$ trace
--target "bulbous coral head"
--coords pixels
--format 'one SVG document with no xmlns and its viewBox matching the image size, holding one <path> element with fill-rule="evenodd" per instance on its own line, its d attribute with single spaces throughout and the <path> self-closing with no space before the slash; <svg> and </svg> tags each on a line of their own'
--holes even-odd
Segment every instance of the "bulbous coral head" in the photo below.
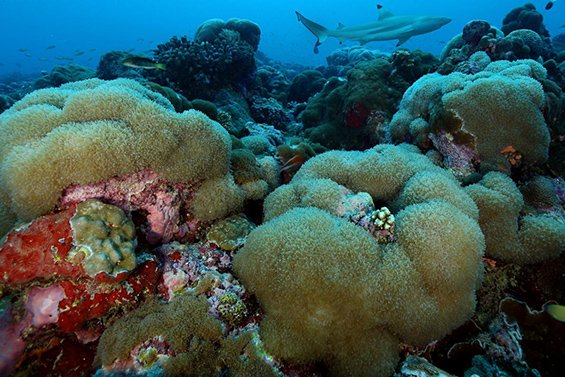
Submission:
<svg viewBox="0 0 565 377">
<path fill-rule="evenodd" d="M 229 202 L 230 212 L 241 204 L 245 194 L 234 184 L 229 172 L 231 145 L 230 137 L 222 127 L 199 112 L 191 110 L 180 114 L 175 112 L 170 102 L 161 95 L 147 89 L 135 81 L 122 79 L 111 81 L 93 79 L 64 85 L 59 88 L 38 90 L 25 97 L 0 116 L 0 131 L 3 136 L 0 143 L 0 216 L 5 219 L 14 214 L 22 220 L 30 220 L 53 209 L 64 189 L 72 185 L 90 184 L 148 169 L 171 182 L 202 182 L 201 189 L 197 192 L 193 210 L 197 218 L 209 220 L 223 216 L 226 212 L 220 208 Z M 219 190 L 223 192 L 222 200 L 211 199 Z M 4 220 L 0 220 L 0 226 L 7 228 Z"/>
<path fill-rule="evenodd" d="M 328 152 L 307 161 L 290 183 L 276 190 L 265 200 L 265 215 L 267 222 L 251 232 L 245 246 L 234 258 L 234 271 L 249 291 L 255 294 L 265 313 L 261 331 L 267 350 L 275 356 L 296 363 L 325 362 L 332 375 L 390 376 L 398 361 L 398 343 L 425 344 L 446 334 L 471 316 L 475 306 L 474 293 L 482 278 L 481 258 L 485 241 L 477 222 L 477 208 L 452 176 L 434 165 L 425 157 L 400 147 L 380 146 L 365 152 Z M 395 238 L 384 244 L 362 225 L 350 220 L 358 218 L 352 211 L 367 212 L 373 201 L 387 205 L 387 210 L 394 218 Z"/>
</svg>

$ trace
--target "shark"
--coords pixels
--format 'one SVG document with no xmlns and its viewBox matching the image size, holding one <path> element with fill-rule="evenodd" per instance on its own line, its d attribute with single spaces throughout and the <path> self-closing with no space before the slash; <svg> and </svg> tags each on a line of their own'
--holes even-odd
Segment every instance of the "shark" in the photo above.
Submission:
<svg viewBox="0 0 565 377">
<path fill-rule="evenodd" d="M 436 30 L 449 23 L 451 19 L 446 17 L 432 16 L 397 16 L 387 10 L 381 5 L 377 5 L 379 16 L 376 22 L 355 26 L 346 26 L 340 23 L 336 29 L 332 30 L 325 27 L 307 18 L 297 11 L 296 12 L 299 21 L 318 38 L 314 46 L 314 53 L 319 53 L 319 46 L 330 37 L 338 39 L 341 43 L 347 40 L 351 40 L 356 41 L 363 45 L 369 42 L 376 41 L 398 40 L 397 46 L 400 46 L 413 36 L 428 33 Z"/>
</svg>

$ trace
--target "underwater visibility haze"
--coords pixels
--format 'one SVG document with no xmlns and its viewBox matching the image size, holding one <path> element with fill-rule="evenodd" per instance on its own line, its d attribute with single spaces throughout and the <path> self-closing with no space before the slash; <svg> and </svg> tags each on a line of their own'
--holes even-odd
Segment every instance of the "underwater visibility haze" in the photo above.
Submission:
<svg viewBox="0 0 565 377">
<path fill-rule="evenodd" d="M 0 62 L 0 376 L 212 376 L 216 377 L 433 376 L 562 376 L 565 338 L 565 1 L 297 1 L 222 1 L 0 0 L 1 57 Z"/>
</svg>

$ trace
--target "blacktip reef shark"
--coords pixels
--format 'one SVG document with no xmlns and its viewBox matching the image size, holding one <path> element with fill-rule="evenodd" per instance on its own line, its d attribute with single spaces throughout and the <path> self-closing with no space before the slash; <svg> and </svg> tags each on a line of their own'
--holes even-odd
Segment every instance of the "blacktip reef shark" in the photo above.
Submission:
<svg viewBox="0 0 565 377">
<path fill-rule="evenodd" d="M 347 27 L 340 23 L 336 29 L 331 30 L 305 17 L 296 10 L 296 14 L 300 22 L 318 38 L 314 47 L 314 54 L 319 52 L 318 47 L 328 38 L 332 37 L 338 39 L 340 43 L 349 40 L 357 41 L 362 44 L 374 41 L 398 40 L 397 47 L 404 43 L 413 36 L 428 33 L 436 30 L 450 22 L 452 20 L 446 17 L 426 16 L 396 16 L 381 6 L 383 5 L 376 5 L 379 12 L 379 17 L 377 21 L 372 23 L 362 25 Z"/>
</svg>

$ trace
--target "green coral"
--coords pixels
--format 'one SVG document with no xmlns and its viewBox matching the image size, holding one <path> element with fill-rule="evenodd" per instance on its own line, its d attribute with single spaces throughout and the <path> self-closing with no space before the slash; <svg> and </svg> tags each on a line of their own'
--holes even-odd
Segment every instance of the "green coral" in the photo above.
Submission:
<svg viewBox="0 0 565 377">
<path fill-rule="evenodd" d="M 92 198 L 77 205 L 76 213 L 70 220 L 73 236 L 74 248 L 69 255 L 69 259 L 82 255 L 82 265 L 87 274 L 94 276 L 100 272 L 104 272 L 114 277 L 119 273 L 132 271 L 136 266 L 136 258 L 135 249 L 137 244 L 134 224 L 121 209 L 115 206 L 103 203 Z"/>
<path fill-rule="evenodd" d="M 245 304 L 235 293 L 227 292 L 221 296 L 220 301 L 218 307 L 218 311 L 222 319 L 232 326 L 240 323 L 247 315 L 247 308 Z"/>
<path fill-rule="evenodd" d="M 33 83 L 33 88 L 34 90 L 52 87 L 58 87 L 66 83 L 90 79 L 96 76 L 96 73 L 90 68 L 75 64 L 68 64 L 70 65 L 59 66 L 55 66 L 50 73 L 42 77 Z"/>
<path fill-rule="evenodd" d="M 362 106 L 368 111 L 382 111 L 391 116 L 401 98 L 403 92 L 409 85 L 397 76 L 391 76 L 394 67 L 386 59 L 380 58 L 371 61 L 361 62 L 348 72 L 346 80 L 334 77 L 328 80 L 322 91 L 313 97 L 302 114 L 302 119 L 305 129 L 305 134 L 308 138 L 329 148 L 356 149 L 361 149 L 372 146 L 377 142 L 375 132 L 367 127 L 351 128 L 346 125 L 346 113 L 356 106 Z"/>
<path fill-rule="evenodd" d="M 392 373 L 398 360 L 398 346 L 400 342 L 423 345 L 446 334 L 471 316 L 475 307 L 475 290 L 480 284 L 482 276 L 481 258 L 484 247 L 484 239 L 477 222 L 478 208 L 452 175 L 433 165 L 426 157 L 407 148 L 382 145 L 364 152 L 331 151 L 317 156 L 305 163 L 289 185 L 282 186 L 269 195 L 265 202 L 265 223 L 250 233 L 245 245 L 234 257 L 234 270 L 249 291 L 255 295 L 264 311 L 261 332 L 267 351 L 278 357 L 296 363 L 324 362 L 332 375 L 387 376 Z M 344 192 L 349 191 L 369 193 L 374 202 L 386 205 L 395 216 L 395 242 L 381 243 L 363 228 L 338 215 Z"/>
<path fill-rule="evenodd" d="M 379 58 L 359 63 L 348 72 L 346 79 L 334 77 L 329 79 L 321 91 L 311 99 L 302 114 L 302 119 L 305 129 L 305 135 L 313 141 L 333 149 L 364 149 L 377 143 L 377 131 L 368 118 L 371 112 L 379 112 L 383 119 L 389 119 L 396 110 L 403 93 L 415 79 L 428 72 L 435 60 L 432 56 L 418 51 L 410 53 L 405 50 L 396 53 L 391 59 Z M 348 114 L 359 112 L 359 124 L 348 124 Z"/>
<path fill-rule="evenodd" d="M 207 232 L 207 240 L 219 246 L 222 250 L 229 251 L 233 251 L 242 246 L 244 243 L 247 236 L 256 225 L 252 224 L 245 215 L 234 215 L 213 224 Z"/>
</svg>

